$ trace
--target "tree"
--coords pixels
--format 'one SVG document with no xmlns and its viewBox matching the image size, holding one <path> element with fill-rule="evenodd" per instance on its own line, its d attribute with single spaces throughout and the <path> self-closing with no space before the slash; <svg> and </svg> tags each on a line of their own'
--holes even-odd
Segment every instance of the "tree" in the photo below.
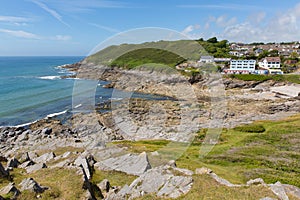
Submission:
<svg viewBox="0 0 300 200">
<path fill-rule="evenodd" d="M 207 42 L 212 43 L 217 43 L 218 41 L 216 37 L 213 37 L 209 39 L 208 38 Z"/>
<path fill-rule="evenodd" d="M 299 58 L 299 56 L 297 52 L 292 52 L 290 56 L 290 57 L 294 59 Z"/>
</svg>

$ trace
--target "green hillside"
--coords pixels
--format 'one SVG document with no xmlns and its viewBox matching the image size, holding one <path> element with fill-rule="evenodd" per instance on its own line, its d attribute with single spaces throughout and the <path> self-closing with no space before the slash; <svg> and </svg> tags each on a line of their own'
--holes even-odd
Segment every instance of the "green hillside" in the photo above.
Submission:
<svg viewBox="0 0 300 200">
<path fill-rule="evenodd" d="M 201 54 L 205 55 L 205 51 L 198 42 L 190 40 L 181 40 L 179 41 L 166 41 L 150 42 L 139 44 L 125 44 L 110 46 L 86 58 L 86 61 L 91 63 L 98 64 L 102 64 L 111 66 L 131 68 L 144 64 L 148 63 L 152 63 L 163 64 L 173 67 L 177 64 L 182 62 L 186 60 L 198 60 Z"/>
</svg>

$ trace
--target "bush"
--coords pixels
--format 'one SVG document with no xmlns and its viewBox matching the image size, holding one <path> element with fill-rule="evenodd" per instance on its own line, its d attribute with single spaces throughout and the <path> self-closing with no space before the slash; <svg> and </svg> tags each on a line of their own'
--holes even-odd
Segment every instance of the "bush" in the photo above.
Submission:
<svg viewBox="0 0 300 200">
<path fill-rule="evenodd" d="M 265 132 L 265 128 L 261 125 L 249 124 L 250 125 L 246 125 L 235 127 L 234 130 L 237 131 L 241 132 L 256 133 L 260 133 Z"/>
</svg>

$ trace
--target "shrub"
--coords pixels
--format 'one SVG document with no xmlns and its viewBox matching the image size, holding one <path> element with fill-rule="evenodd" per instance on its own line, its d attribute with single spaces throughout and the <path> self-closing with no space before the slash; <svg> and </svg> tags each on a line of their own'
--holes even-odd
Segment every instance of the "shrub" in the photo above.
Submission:
<svg viewBox="0 0 300 200">
<path fill-rule="evenodd" d="M 249 124 L 250 125 L 246 125 L 235 127 L 234 130 L 237 131 L 241 132 L 256 133 L 260 133 L 265 132 L 265 128 L 261 125 Z"/>
</svg>

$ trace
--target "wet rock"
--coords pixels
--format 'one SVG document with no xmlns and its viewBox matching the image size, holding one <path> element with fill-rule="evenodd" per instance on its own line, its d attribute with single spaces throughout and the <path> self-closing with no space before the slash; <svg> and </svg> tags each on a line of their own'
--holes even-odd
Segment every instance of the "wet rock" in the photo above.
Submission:
<svg viewBox="0 0 300 200">
<path fill-rule="evenodd" d="M 128 174 L 137 175 L 141 175 L 151 168 L 147 155 L 145 152 L 142 153 L 138 155 L 132 154 L 127 154 L 119 157 L 107 159 L 108 160 L 101 161 L 95 164 L 95 167 L 98 167 L 99 169 L 110 170 L 114 170 L 124 172 Z"/>
<path fill-rule="evenodd" d="M 21 185 L 21 191 L 27 190 L 37 193 L 42 193 L 49 188 L 41 186 L 32 178 L 28 178 L 23 180 L 22 181 L 19 185 L 20 187 Z"/>
<path fill-rule="evenodd" d="M 10 193 L 12 193 L 14 198 L 18 196 L 20 193 L 20 191 L 15 187 L 15 183 L 9 183 L 7 186 L 3 187 L 0 191 L 0 195 L 6 195 Z"/>
</svg>

